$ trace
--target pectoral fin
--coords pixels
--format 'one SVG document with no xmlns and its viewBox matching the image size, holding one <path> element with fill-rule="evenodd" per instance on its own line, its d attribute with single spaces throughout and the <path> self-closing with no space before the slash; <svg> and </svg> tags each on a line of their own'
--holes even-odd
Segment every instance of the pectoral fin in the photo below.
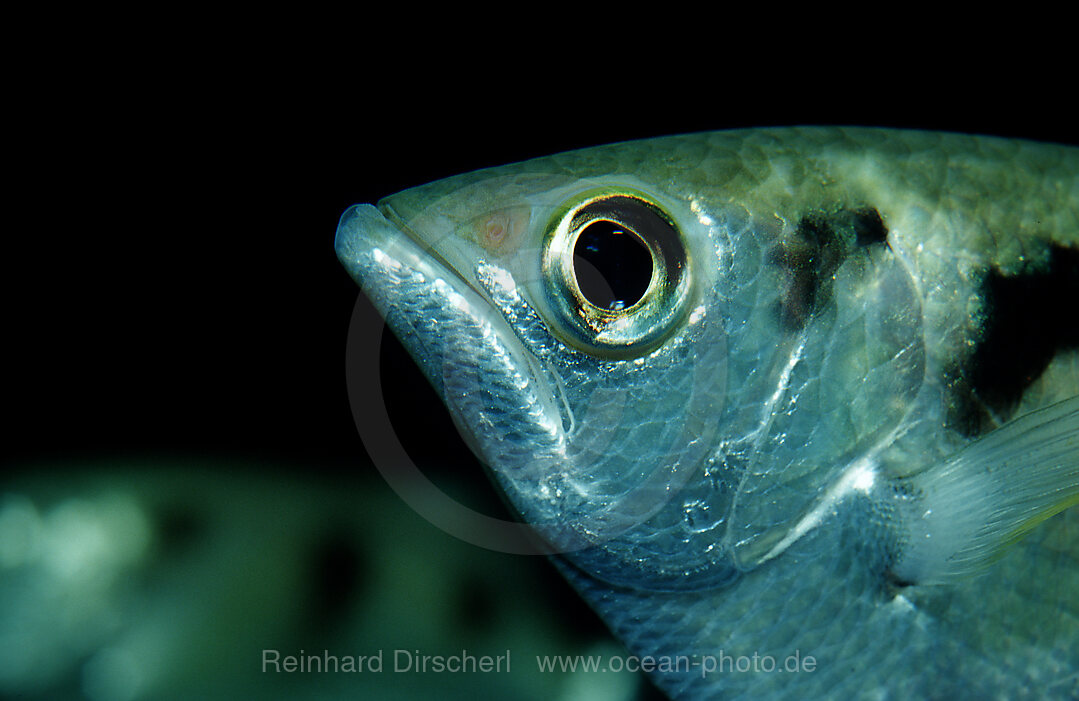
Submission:
<svg viewBox="0 0 1079 701">
<path fill-rule="evenodd" d="M 899 510 L 905 522 L 905 542 L 892 572 L 899 580 L 920 584 L 950 581 L 971 573 L 994 561 L 1011 545 L 1048 518 L 1079 502 L 1079 396 L 1023 416 L 980 438 L 939 465 L 908 479 L 912 496 L 902 502 Z"/>
</svg>

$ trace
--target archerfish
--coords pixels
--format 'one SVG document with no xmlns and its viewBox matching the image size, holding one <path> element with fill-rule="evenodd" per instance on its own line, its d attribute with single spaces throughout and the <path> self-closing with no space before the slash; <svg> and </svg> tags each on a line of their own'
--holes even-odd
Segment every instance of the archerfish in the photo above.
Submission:
<svg viewBox="0 0 1079 701">
<path fill-rule="evenodd" d="M 349 208 L 337 229 L 336 253 L 436 388 L 461 431 L 513 508 L 549 544 L 555 563 L 667 694 L 676 699 L 1074 698 L 1079 692 L 1079 513 L 1079 419 L 1079 148 L 978 136 L 861 128 L 784 128 L 683 135 L 596 147 L 453 177 Z"/>
</svg>

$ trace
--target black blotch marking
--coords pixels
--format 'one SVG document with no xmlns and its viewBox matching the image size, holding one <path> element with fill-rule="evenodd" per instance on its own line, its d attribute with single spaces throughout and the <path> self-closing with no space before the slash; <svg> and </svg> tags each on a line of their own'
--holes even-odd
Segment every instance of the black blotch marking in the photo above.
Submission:
<svg viewBox="0 0 1079 701">
<path fill-rule="evenodd" d="M 829 217 L 820 213 L 801 218 L 794 236 L 782 242 L 772 252 L 771 261 L 785 269 L 787 278 L 784 294 L 777 311 L 780 322 L 785 329 L 794 331 L 803 328 L 809 317 L 828 297 L 830 290 L 830 279 L 845 257 L 848 246 L 838 235 Z"/>
<path fill-rule="evenodd" d="M 874 208 L 865 208 L 849 212 L 851 224 L 855 234 L 855 242 L 860 247 L 881 243 L 887 245 L 887 239 L 888 231 L 878 210 Z"/>
<path fill-rule="evenodd" d="M 310 547 L 308 565 L 309 581 L 307 609 L 310 624 L 317 629 L 332 627 L 335 623 L 342 622 L 351 605 L 363 597 L 369 578 L 369 558 L 355 537 L 343 528 L 330 528 Z"/>
<path fill-rule="evenodd" d="M 855 248 L 861 249 L 878 244 L 887 245 L 888 231 L 878 210 L 871 207 L 856 209 L 840 209 L 830 212 L 820 211 L 805 215 L 799 222 L 793 235 L 780 242 L 771 252 L 771 262 L 785 269 L 787 277 L 784 293 L 777 312 L 781 324 L 786 330 L 797 331 L 804 327 L 809 318 L 830 299 L 832 276 Z"/>
<path fill-rule="evenodd" d="M 458 618 L 459 625 L 467 630 L 479 632 L 486 632 L 492 629 L 498 620 L 498 608 L 496 595 L 485 581 L 478 577 L 468 577 L 459 584 L 456 594 L 456 604 L 453 609 Z"/>
<path fill-rule="evenodd" d="M 1079 349 L 1079 250 L 1051 244 L 1048 265 L 1023 274 L 1008 276 L 995 268 L 988 272 L 981 288 L 985 307 L 982 334 L 973 353 L 964 365 L 951 371 L 957 395 L 953 426 L 967 435 L 977 435 L 994 427 L 993 415 L 1002 416 L 1013 410 L 1028 387 L 1039 378 L 1058 351 Z"/>
</svg>

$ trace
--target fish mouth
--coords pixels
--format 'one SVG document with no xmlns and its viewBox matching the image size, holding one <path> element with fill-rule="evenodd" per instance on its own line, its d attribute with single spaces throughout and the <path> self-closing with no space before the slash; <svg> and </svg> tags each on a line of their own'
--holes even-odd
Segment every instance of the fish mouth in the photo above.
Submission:
<svg viewBox="0 0 1079 701">
<path fill-rule="evenodd" d="M 374 292 L 372 279 L 374 271 L 367 258 L 373 256 L 379 265 L 390 265 L 399 269 L 409 268 L 431 279 L 440 279 L 452 284 L 460 293 L 466 288 L 474 293 L 480 293 L 440 252 L 435 246 L 407 225 L 384 200 L 377 205 L 357 204 L 349 207 L 342 216 L 336 232 L 335 247 L 337 257 L 369 297 Z"/>
<path fill-rule="evenodd" d="M 503 347 L 505 356 L 513 355 L 518 366 L 526 366 L 519 357 L 520 343 L 512 329 L 484 291 L 463 275 L 462 269 L 449 262 L 439 251 L 438 240 L 449 242 L 453 231 L 418 232 L 399 220 L 391 208 L 383 202 L 376 206 L 369 204 L 352 205 L 342 216 L 336 234 L 335 247 L 338 258 L 423 372 L 441 399 L 448 404 L 445 388 L 446 373 L 461 365 L 468 356 L 461 350 L 468 345 L 467 333 L 481 327 Z M 469 431 L 458 424 L 459 433 L 472 448 Z"/>
<path fill-rule="evenodd" d="M 396 222 L 370 203 L 351 206 L 342 216 L 335 238 L 336 255 L 388 327 L 393 331 L 442 401 L 446 403 L 462 437 L 482 463 L 484 459 L 447 397 L 447 387 L 453 387 L 467 369 L 460 352 L 478 339 L 468 332 L 486 328 L 479 338 L 491 344 L 508 345 L 512 336 L 505 321 L 493 306 L 427 243 L 421 235 Z M 354 313 L 348 339 L 346 381 L 357 429 L 374 465 L 403 501 L 435 527 L 464 541 L 490 550 L 518 554 L 553 554 L 558 551 L 538 538 L 528 523 L 506 521 L 470 510 L 429 481 L 411 460 L 397 438 L 385 412 L 378 369 L 382 324 L 372 327 L 374 314 Z M 507 360 L 514 349 L 506 348 Z"/>
</svg>

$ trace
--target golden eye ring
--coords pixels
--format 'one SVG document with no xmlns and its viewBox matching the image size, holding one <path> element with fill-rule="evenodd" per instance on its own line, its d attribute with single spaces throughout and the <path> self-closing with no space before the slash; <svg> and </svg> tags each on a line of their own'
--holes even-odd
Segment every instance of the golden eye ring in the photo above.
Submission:
<svg viewBox="0 0 1079 701">
<path fill-rule="evenodd" d="M 554 219 L 544 243 L 542 266 L 549 301 L 562 322 L 559 326 L 570 344 L 594 354 L 622 357 L 640 355 L 653 349 L 663 341 L 672 327 L 685 314 L 690 288 L 690 261 L 684 238 L 675 221 L 655 201 L 640 193 L 620 189 L 586 192 L 561 209 Z M 634 270 L 629 284 L 616 279 L 603 292 L 604 277 L 617 277 L 617 268 L 625 261 L 615 260 L 609 265 L 604 264 L 601 250 L 598 270 L 590 263 L 581 242 L 603 240 L 615 242 L 602 244 L 608 257 L 642 259 L 651 270 L 642 274 L 640 260 L 629 263 Z M 610 288 L 620 288 L 616 294 Z"/>
</svg>

